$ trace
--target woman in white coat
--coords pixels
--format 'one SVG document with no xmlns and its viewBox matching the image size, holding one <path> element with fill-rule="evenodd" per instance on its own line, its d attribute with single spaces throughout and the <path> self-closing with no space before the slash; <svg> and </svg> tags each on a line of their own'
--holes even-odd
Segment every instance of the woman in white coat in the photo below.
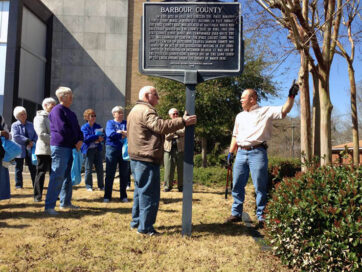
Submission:
<svg viewBox="0 0 362 272">
<path fill-rule="evenodd" d="M 50 124 L 48 116 L 53 107 L 56 105 L 56 100 L 50 97 L 44 99 L 42 103 L 43 110 L 38 110 L 33 122 L 35 130 L 38 136 L 38 139 L 36 143 L 35 153 L 37 157 L 37 162 L 36 175 L 34 185 L 34 202 L 40 202 L 42 198 L 42 194 L 43 190 L 45 175 L 48 170 L 50 172 L 51 161 L 50 138 Z"/>
</svg>

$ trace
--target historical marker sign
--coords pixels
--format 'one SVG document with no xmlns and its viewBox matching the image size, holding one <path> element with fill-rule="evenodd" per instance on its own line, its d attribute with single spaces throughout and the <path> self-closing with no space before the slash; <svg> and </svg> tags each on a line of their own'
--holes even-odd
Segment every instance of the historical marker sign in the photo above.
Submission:
<svg viewBox="0 0 362 272">
<path fill-rule="evenodd" d="M 142 32 L 139 55 L 140 62 L 139 67 L 141 73 L 149 75 L 169 78 L 184 83 L 186 87 L 186 111 L 191 115 L 195 114 L 195 101 L 196 85 L 207 80 L 222 77 L 240 75 L 243 69 L 244 47 L 243 49 L 241 7 L 240 3 L 212 2 L 148 2 L 143 5 Z M 182 235 L 191 235 L 192 217 L 193 154 L 194 148 L 194 126 L 188 126 L 185 132 L 184 170 L 183 195 Z"/>
<path fill-rule="evenodd" d="M 243 68 L 243 51 L 240 3 L 232 3 L 210 2 L 206 3 L 190 2 L 185 3 L 147 2 L 144 6 L 142 22 L 143 28 L 140 52 L 140 71 L 145 74 L 170 77 L 182 82 L 185 71 L 190 70 L 197 71 L 201 77 L 201 81 L 221 76 L 228 76 L 240 74 Z"/>
</svg>

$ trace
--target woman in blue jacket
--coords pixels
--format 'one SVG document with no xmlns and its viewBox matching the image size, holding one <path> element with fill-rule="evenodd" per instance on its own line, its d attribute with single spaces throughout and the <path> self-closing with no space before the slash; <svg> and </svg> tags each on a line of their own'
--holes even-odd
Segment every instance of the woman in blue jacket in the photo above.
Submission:
<svg viewBox="0 0 362 272">
<path fill-rule="evenodd" d="M 96 123 L 96 115 L 94 109 L 88 109 L 84 111 L 83 117 L 88 122 L 81 127 L 81 131 L 83 132 L 84 140 L 81 150 L 85 157 L 85 180 L 86 188 L 89 192 L 93 190 L 92 171 L 93 163 L 96 169 L 98 186 L 100 190 L 104 190 L 103 179 L 103 168 L 102 147 L 102 143 L 104 140 L 103 133 L 103 129 L 100 125 Z"/>
<path fill-rule="evenodd" d="M 31 157 L 31 149 L 35 144 L 37 140 L 37 135 L 31 122 L 27 121 L 27 113 L 25 108 L 21 106 L 14 107 L 13 115 L 18 120 L 12 124 L 11 128 L 12 140 L 20 146 L 22 150 L 21 154 L 15 159 L 16 164 L 15 167 L 15 185 L 17 189 L 23 188 L 23 179 L 22 172 L 23 172 L 24 158 L 28 167 L 31 177 L 33 188 L 36 172 L 36 167 L 32 164 Z"/>
<path fill-rule="evenodd" d="M 113 184 L 116 170 L 118 164 L 119 168 L 120 196 L 121 202 L 128 202 L 126 190 L 127 184 L 129 183 L 130 177 L 129 162 L 123 160 L 122 155 L 122 149 L 124 138 L 128 137 L 127 136 L 127 121 L 122 119 L 124 115 L 122 106 L 117 106 L 112 109 L 112 114 L 115 119 L 107 121 L 106 130 L 106 170 L 105 187 L 104 202 L 110 202 L 112 196 Z"/>
</svg>

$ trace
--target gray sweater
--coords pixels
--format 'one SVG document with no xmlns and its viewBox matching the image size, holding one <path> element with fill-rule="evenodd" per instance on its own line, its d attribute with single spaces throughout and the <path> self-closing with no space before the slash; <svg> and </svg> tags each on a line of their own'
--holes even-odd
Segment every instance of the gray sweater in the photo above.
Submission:
<svg viewBox="0 0 362 272">
<path fill-rule="evenodd" d="M 35 153 L 37 155 L 51 155 L 50 144 L 50 124 L 49 119 L 48 117 L 49 113 L 43 110 L 38 110 L 33 122 L 34 128 L 38 136 L 38 141 L 37 139 Z"/>
</svg>

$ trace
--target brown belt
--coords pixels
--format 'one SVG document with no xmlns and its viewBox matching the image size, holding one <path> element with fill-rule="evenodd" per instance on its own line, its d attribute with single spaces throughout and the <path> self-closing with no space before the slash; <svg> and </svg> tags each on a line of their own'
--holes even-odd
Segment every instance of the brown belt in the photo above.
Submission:
<svg viewBox="0 0 362 272">
<path fill-rule="evenodd" d="M 240 149 L 249 151 L 255 149 L 259 147 L 262 147 L 266 149 L 266 144 L 264 141 L 263 143 L 252 146 L 238 146 L 239 149 L 240 147 Z"/>
</svg>

